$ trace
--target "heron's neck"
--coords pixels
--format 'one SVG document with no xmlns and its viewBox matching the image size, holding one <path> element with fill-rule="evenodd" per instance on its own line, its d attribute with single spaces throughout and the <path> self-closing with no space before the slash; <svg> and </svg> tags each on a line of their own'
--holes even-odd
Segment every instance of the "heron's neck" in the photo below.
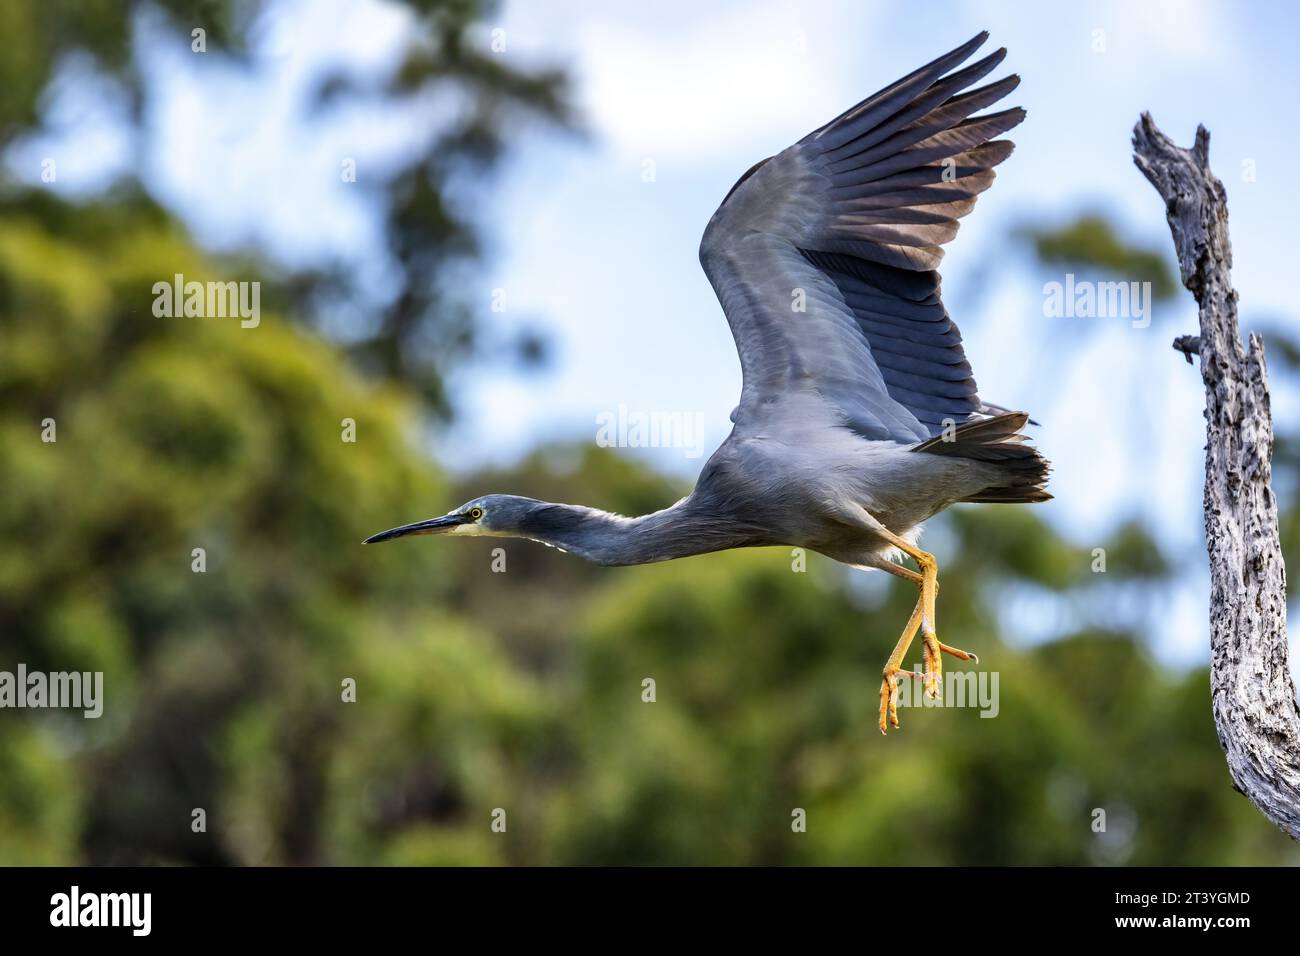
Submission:
<svg viewBox="0 0 1300 956">
<path fill-rule="evenodd" d="M 545 503 L 526 516 L 520 530 L 522 535 L 604 565 L 632 565 L 667 560 L 741 545 L 722 529 L 715 528 L 697 502 L 688 497 L 663 510 L 638 517 L 625 517 L 586 507 L 563 504 Z"/>
</svg>

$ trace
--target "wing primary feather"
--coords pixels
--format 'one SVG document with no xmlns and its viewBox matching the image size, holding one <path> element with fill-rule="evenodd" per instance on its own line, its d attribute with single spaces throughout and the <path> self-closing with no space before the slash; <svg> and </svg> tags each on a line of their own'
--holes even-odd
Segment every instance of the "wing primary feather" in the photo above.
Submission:
<svg viewBox="0 0 1300 956">
<path fill-rule="evenodd" d="M 809 136 L 821 142 L 824 148 L 831 149 L 841 145 L 887 118 L 912 98 L 913 91 L 927 87 L 935 80 L 966 59 L 988 39 L 988 31 L 983 31 L 968 42 L 929 63 L 874 94 Z"/>
<path fill-rule="evenodd" d="M 988 37 L 984 33 L 888 85 L 776 155 L 753 166 L 734 185 L 706 228 L 699 255 L 731 325 L 744 375 L 741 399 L 732 417 L 739 434 L 772 435 L 795 429 L 842 426 L 868 437 L 915 445 L 951 423 L 977 422 L 1000 410 L 981 401 L 959 330 L 943 306 L 937 269 L 948 244 L 1015 146 L 1001 136 L 1026 118 L 1021 107 L 981 114 L 1019 86 L 1015 74 L 976 87 L 1005 60 L 1005 48 L 966 63 Z"/>
</svg>

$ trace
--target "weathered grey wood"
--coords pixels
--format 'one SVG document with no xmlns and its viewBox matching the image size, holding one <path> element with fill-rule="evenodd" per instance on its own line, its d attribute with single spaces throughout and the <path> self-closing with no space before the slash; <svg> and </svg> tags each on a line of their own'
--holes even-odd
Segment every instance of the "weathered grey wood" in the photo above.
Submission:
<svg viewBox="0 0 1300 956">
<path fill-rule="evenodd" d="M 1271 488 L 1272 421 L 1262 339 L 1252 333 L 1248 349 L 1243 350 L 1238 326 L 1237 297 L 1230 280 L 1231 255 L 1225 190 L 1208 165 L 1209 133 L 1200 126 L 1191 150 L 1178 147 L 1157 128 L 1149 114 L 1143 113 L 1134 131 L 1134 161 L 1163 198 L 1185 286 L 1194 294 L 1199 307 L 1199 355 L 1206 394 L 1207 439 L 1204 514 L 1210 568 L 1211 680 L 1213 716 L 1234 784 L 1272 821 L 1295 839 L 1300 839 L 1300 715 L 1288 666 L 1285 569 L 1279 539 L 1277 506 Z M 1181 337 L 1174 347 L 1184 351 L 1190 337 Z"/>
</svg>

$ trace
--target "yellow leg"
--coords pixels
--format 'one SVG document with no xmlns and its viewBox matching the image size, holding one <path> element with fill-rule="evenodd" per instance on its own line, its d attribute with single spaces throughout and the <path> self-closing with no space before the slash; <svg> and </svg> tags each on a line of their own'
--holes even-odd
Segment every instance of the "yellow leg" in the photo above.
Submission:
<svg viewBox="0 0 1300 956">
<path fill-rule="evenodd" d="M 924 670 L 922 677 L 925 692 L 930 699 L 936 697 L 942 685 L 942 654 L 947 653 L 960 659 L 979 662 L 975 655 L 942 643 L 937 638 L 935 602 L 938 593 L 937 564 L 933 556 L 881 527 L 886 540 L 914 559 L 920 570 L 920 574 L 895 565 L 889 565 L 886 570 L 917 585 L 920 592 L 918 602 L 907 625 L 883 671 L 879 726 L 882 734 L 886 732 L 886 718 L 895 728 L 899 726 L 896 713 L 898 680 L 900 675 L 915 673 L 901 671 L 902 662 L 918 629 L 922 635 Z"/>
<path fill-rule="evenodd" d="M 902 662 L 919 627 L 922 613 L 922 606 L 919 599 L 904 630 L 882 672 L 882 683 L 878 725 L 882 735 L 887 732 L 887 720 L 895 729 L 899 727 L 897 711 L 898 683 L 902 676 L 922 677 L 914 672 L 902 670 Z"/>
<path fill-rule="evenodd" d="M 922 575 L 907 568 L 890 562 L 883 562 L 879 565 L 873 565 L 872 567 L 879 567 L 884 570 L 916 585 L 919 589 L 922 583 L 923 579 Z M 936 577 L 935 586 L 935 593 L 937 598 L 939 591 L 939 583 Z"/>
</svg>

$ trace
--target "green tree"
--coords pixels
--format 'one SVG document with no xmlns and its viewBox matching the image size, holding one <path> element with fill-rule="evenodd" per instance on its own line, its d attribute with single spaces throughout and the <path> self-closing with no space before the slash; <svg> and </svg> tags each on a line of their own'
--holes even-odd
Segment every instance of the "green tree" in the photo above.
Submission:
<svg viewBox="0 0 1300 956">
<path fill-rule="evenodd" d="M 414 21 L 394 70 L 382 81 L 339 69 L 318 76 L 297 109 L 326 123 L 333 114 L 358 109 L 407 117 L 412 128 L 434 133 L 424 149 L 395 153 L 383 171 L 368 171 L 356 181 L 375 208 L 385 237 L 386 296 L 379 301 L 362 290 L 356 261 L 278 267 L 273 295 L 287 318 L 338 333 L 351 358 L 367 372 L 410 385 L 434 413 L 445 418 L 451 411 L 443 375 L 475 355 L 476 316 L 486 311 L 490 297 L 459 292 L 485 252 L 485 223 L 472 211 L 483 207 L 493 175 L 506 155 L 511 133 L 532 126 L 572 131 L 574 122 L 565 74 L 556 67 L 520 67 L 518 58 L 499 54 L 476 36 L 491 23 L 499 5 L 493 0 L 407 0 Z M 209 0 L 11 0 L 0 13 L 0 149 L 43 126 L 42 103 L 53 82 L 77 65 L 80 82 L 100 87 L 100 95 L 126 102 L 131 148 L 141 158 L 161 148 L 144 118 L 155 110 L 165 82 L 148 65 L 157 43 L 190 53 L 195 30 L 203 30 L 204 58 L 221 61 L 227 71 L 251 75 L 258 67 L 248 52 L 262 24 L 277 13 L 278 5 Z M 143 161 L 124 171 L 124 187 L 147 191 L 152 184 L 135 170 L 149 168 Z M 535 355 L 537 344 L 527 337 L 518 344 L 524 357 Z M 466 108 L 448 112 L 440 107 L 450 97 Z M 340 322 L 338 316 L 365 315 L 365 321 Z"/>
<path fill-rule="evenodd" d="M 252 330 L 232 319 L 156 318 L 147 306 L 157 276 L 216 273 L 155 209 L 117 204 L 69 217 L 60 205 L 0 212 L 0 472 L 6 476 L 0 514 L 0 629 L 4 662 L 45 670 L 97 670 L 105 673 L 105 714 L 97 721 L 40 712 L 5 712 L 0 840 L 6 862 L 316 862 L 335 858 L 321 841 L 338 792 L 359 812 L 369 776 L 350 777 L 339 741 L 362 741 L 389 721 L 409 728 L 398 754 L 467 748 L 463 731 L 479 742 L 474 759 L 447 767 L 442 785 L 451 794 L 491 771 L 490 752 L 505 746 L 484 725 L 517 719 L 529 706 L 529 682 L 513 676 L 486 640 L 470 640 L 465 622 L 438 624 L 443 554 L 360 548 L 359 541 L 394 514 L 418 512 L 447 492 L 430 463 L 413 445 L 419 419 L 408 397 L 360 379 L 328 344 L 270 315 Z M 192 809 L 207 811 L 209 833 L 191 833 Z M 341 702 L 343 679 L 358 681 L 357 704 Z M 422 671 L 408 669 L 416 650 L 432 651 Z M 438 693 L 437 665 L 459 694 Z M 345 441 L 344 419 L 356 422 L 356 442 Z M 194 571 L 194 548 L 203 548 L 206 570 Z M 41 440 L 45 420 L 53 421 L 55 442 Z"/>
</svg>

